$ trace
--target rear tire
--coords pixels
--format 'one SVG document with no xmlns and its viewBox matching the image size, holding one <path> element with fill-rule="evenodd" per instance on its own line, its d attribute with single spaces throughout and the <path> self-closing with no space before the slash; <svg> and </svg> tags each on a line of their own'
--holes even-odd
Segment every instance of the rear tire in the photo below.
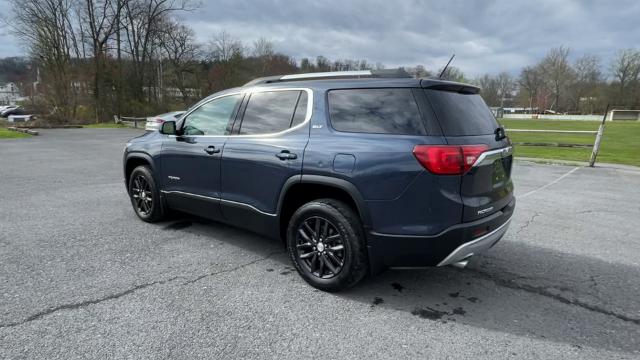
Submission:
<svg viewBox="0 0 640 360">
<path fill-rule="evenodd" d="M 165 215 L 164 206 L 160 196 L 160 192 L 155 182 L 151 169 L 147 165 L 142 165 L 137 167 L 133 170 L 129 179 L 128 190 L 133 208 L 137 216 L 142 220 L 146 222 L 156 222 L 162 220 Z"/>
<path fill-rule="evenodd" d="M 355 285 L 365 277 L 368 267 L 364 234 L 360 220 L 356 213 L 348 205 L 333 199 L 319 199 L 308 203 L 300 207 L 291 217 L 287 231 L 287 249 L 295 267 L 304 280 L 312 286 L 324 291 L 335 292 L 347 289 Z"/>
</svg>

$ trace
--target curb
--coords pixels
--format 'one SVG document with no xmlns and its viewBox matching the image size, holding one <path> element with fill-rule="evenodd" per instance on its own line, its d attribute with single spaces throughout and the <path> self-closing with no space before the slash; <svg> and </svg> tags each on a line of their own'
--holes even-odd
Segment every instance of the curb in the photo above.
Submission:
<svg viewBox="0 0 640 360">
<path fill-rule="evenodd" d="M 72 128 L 81 128 L 84 126 L 80 125 L 52 125 L 48 126 L 23 126 L 19 128 L 30 129 L 38 129 L 36 128 L 43 129 L 58 129 L 63 128 L 61 129 Z"/>
<path fill-rule="evenodd" d="M 534 163 L 552 165 L 558 165 L 581 166 L 588 167 L 589 162 L 583 161 L 577 161 L 554 159 L 522 157 L 515 156 L 515 160 L 518 161 L 530 162 Z M 596 162 L 594 168 L 608 168 L 625 170 L 634 171 L 640 172 L 640 167 L 631 165 L 608 163 L 600 163 Z"/>
</svg>

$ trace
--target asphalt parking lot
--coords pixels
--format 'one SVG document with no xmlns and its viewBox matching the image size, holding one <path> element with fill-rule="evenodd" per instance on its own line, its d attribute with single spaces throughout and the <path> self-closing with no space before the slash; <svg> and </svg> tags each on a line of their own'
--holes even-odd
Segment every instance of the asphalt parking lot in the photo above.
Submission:
<svg viewBox="0 0 640 360">
<path fill-rule="evenodd" d="M 514 170 L 518 208 L 505 239 L 487 253 L 471 260 L 467 269 L 445 268 L 388 271 L 346 292 L 332 295 L 309 288 L 295 272 L 279 243 L 222 225 L 185 217 L 158 224 L 143 224 L 133 213 L 122 182 L 121 155 L 124 143 L 137 132 L 125 129 L 74 129 L 66 130 L 44 130 L 35 138 L 0 141 L 0 359 L 166 358 L 488 358 L 640 358 L 640 172 L 629 169 L 567 167 L 516 162 Z"/>
</svg>

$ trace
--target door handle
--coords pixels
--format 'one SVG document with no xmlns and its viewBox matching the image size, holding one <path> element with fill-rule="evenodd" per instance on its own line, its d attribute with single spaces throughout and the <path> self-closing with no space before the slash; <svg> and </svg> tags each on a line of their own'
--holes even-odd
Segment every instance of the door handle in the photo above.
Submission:
<svg viewBox="0 0 640 360">
<path fill-rule="evenodd" d="M 216 148 L 215 146 L 211 145 L 204 149 L 204 150 L 207 154 L 212 155 L 220 152 L 220 149 Z"/>
<path fill-rule="evenodd" d="M 282 160 L 286 160 L 295 159 L 297 158 L 297 155 L 292 153 L 291 154 L 289 150 L 282 150 L 281 152 L 276 154 L 276 158 L 277 157 Z"/>
</svg>

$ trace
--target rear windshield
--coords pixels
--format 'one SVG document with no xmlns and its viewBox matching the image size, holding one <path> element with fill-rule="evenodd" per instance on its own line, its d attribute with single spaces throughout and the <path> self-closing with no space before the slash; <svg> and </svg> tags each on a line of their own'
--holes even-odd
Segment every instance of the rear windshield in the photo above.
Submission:
<svg viewBox="0 0 640 360">
<path fill-rule="evenodd" d="M 356 89 L 334 90 L 330 91 L 328 96 L 331 124 L 335 130 L 346 132 L 415 135 L 425 135 L 426 131 L 415 99 L 410 88 L 387 88 L 385 89 Z"/>
<path fill-rule="evenodd" d="M 440 123 L 444 136 L 461 136 L 493 134 L 499 125 L 491 112 L 479 94 L 463 94 L 454 92 L 438 90 L 427 90 L 425 92 Z"/>
</svg>

